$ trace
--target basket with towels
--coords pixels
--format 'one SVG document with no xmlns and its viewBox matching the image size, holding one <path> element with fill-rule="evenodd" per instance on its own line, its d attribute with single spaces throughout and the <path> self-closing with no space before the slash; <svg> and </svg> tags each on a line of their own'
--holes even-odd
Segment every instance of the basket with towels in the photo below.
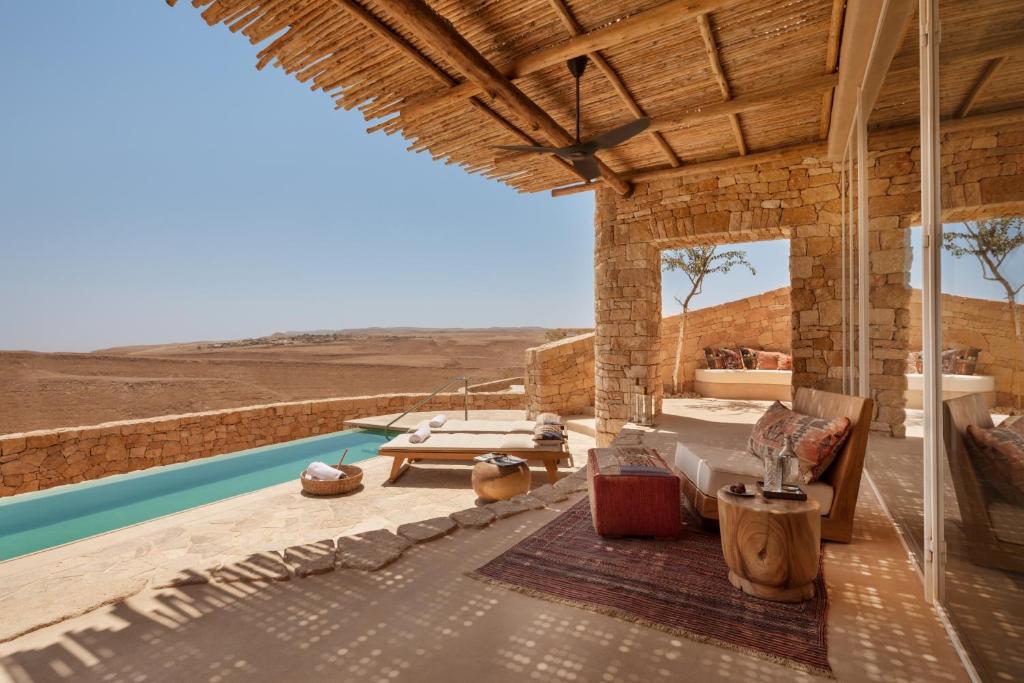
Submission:
<svg viewBox="0 0 1024 683">
<path fill-rule="evenodd" d="M 342 464 L 348 452 L 346 448 L 337 466 L 331 466 L 319 461 L 312 462 L 300 475 L 300 481 L 304 491 L 312 495 L 337 495 L 350 492 L 360 487 L 363 475 L 362 469 L 356 466 Z"/>
</svg>

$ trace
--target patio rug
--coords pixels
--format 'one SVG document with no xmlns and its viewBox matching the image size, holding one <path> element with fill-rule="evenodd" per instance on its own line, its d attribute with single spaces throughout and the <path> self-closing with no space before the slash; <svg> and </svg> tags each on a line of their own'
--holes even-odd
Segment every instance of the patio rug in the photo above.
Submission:
<svg viewBox="0 0 1024 683">
<path fill-rule="evenodd" d="M 607 539 L 598 536 L 593 528 L 589 503 L 586 497 L 557 518 L 469 576 L 539 598 L 606 614 L 676 635 L 761 657 L 802 671 L 830 677 L 826 637 L 828 599 L 822 573 L 818 575 L 815 598 L 800 604 L 774 603 L 749 596 L 730 585 L 718 534 L 702 530 L 684 506 L 685 531 L 679 540 L 661 541 L 635 538 Z"/>
</svg>

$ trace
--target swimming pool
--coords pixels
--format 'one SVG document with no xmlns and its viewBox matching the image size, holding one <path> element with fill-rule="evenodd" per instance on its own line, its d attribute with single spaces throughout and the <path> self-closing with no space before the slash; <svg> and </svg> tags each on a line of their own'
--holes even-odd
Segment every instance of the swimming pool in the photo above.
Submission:
<svg viewBox="0 0 1024 683">
<path fill-rule="evenodd" d="M 344 463 L 350 464 L 376 456 L 379 446 L 387 440 L 382 434 L 367 430 L 356 429 L 303 439 L 190 462 L 166 466 L 0 499 L 0 561 L 60 545 L 295 479 L 309 462 L 317 459 L 335 465 L 344 449 L 350 449 Z"/>
</svg>

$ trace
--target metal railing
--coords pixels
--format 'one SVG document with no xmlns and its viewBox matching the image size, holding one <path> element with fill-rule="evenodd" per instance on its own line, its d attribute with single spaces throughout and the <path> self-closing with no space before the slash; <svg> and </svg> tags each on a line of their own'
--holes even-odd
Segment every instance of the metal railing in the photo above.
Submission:
<svg viewBox="0 0 1024 683">
<path fill-rule="evenodd" d="M 451 379 L 443 385 L 421 400 L 386 425 L 384 429 L 384 437 L 388 439 L 390 429 L 393 425 L 404 417 L 415 411 L 453 384 L 460 382 L 464 383 L 464 419 L 468 420 L 469 379 L 466 377 L 457 377 Z"/>
</svg>

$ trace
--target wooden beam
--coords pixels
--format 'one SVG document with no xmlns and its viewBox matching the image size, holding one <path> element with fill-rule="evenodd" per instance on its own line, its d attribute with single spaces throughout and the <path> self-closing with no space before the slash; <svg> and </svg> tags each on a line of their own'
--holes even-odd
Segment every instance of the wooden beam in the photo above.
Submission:
<svg viewBox="0 0 1024 683">
<path fill-rule="evenodd" d="M 858 101 L 864 101 L 868 114 L 873 108 L 896 53 L 899 49 L 918 4 L 915 0 L 888 0 L 881 2 L 874 0 L 849 0 L 840 51 L 839 73 L 840 79 L 836 89 L 828 135 L 828 158 L 834 161 L 841 160 L 853 125 Z"/>
<path fill-rule="evenodd" d="M 707 13 L 697 15 L 697 22 L 703 40 L 704 46 L 712 71 L 723 97 L 723 101 L 728 101 L 732 99 L 730 87 L 720 61 L 720 57 L 707 15 Z M 730 124 L 740 155 L 744 155 L 748 152 L 737 113 L 727 113 Z"/>
<path fill-rule="evenodd" d="M 648 130 L 659 131 L 688 125 L 725 115 L 754 111 L 772 106 L 790 99 L 811 95 L 817 95 L 824 90 L 836 85 L 838 78 L 837 74 L 825 74 L 778 85 L 770 89 L 737 97 L 726 101 L 719 101 L 688 109 L 677 113 L 653 117 Z"/>
<path fill-rule="evenodd" d="M 977 81 L 972 87 L 962 104 L 957 115 L 960 119 L 967 116 L 976 103 L 978 99 L 995 74 L 997 70 L 1005 64 L 1011 57 L 1003 56 L 989 62 L 986 66 L 982 74 Z"/>
<path fill-rule="evenodd" d="M 833 0 L 829 33 L 826 41 L 825 74 L 835 73 L 838 64 L 839 52 L 839 41 L 842 29 L 843 19 L 846 0 Z M 821 114 L 819 121 L 819 138 L 823 140 L 827 138 L 830 125 L 834 88 L 829 88 L 822 96 Z"/>
<path fill-rule="evenodd" d="M 646 169 L 628 173 L 623 175 L 631 182 L 646 182 L 668 178 L 674 178 L 717 173 L 761 164 L 777 162 L 794 157 L 823 156 L 826 146 L 821 142 L 791 145 L 741 156 L 739 155 L 717 160 L 684 164 L 677 168 L 668 168 Z M 600 181 L 567 186 L 551 190 L 551 195 L 557 197 L 595 189 L 604 185 Z"/>
<path fill-rule="evenodd" d="M 362 6 L 353 0 L 330 0 L 336 5 L 357 18 L 364 26 L 417 65 L 438 81 L 448 86 L 455 85 L 456 81 L 413 46 L 378 19 Z M 476 97 L 469 99 L 472 106 L 524 143 L 530 145 L 538 145 L 537 141 L 514 125 Z M 558 157 L 547 155 L 553 162 L 574 175 L 579 175 L 571 164 Z"/>
<path fill-rule="evenodd" d="M 678 24 L 699 14 L 730 4 L 734 4 L 740 0 L 670 0 L 663 4 L 594 30 L 550 47 L 536 51 L 500 68 L 501 75 L 513 81 L 548 67 L 561 63 L 570 58 L 626 44 Z M 414 116 L 418 113 L 432 111 L 437 108 L 486 91 L 486 89 L 471 81 L 465 81 L 440 93 L 426 96 L 410 102 L 401 112 L 401 117 Z"/>
<path fill-rule="evenodd" d="M 823 157 L 827 148 L 823 142 L 796 144 L 743 156 L 735 156 L 713 161 L 684 164 L 678 168 L 661 168 L 643 169 L 627 173 L 622 176 L 630 182 L 644 182 L 661 179 L 714 173 L 783 160 L 794 157 Z M 941 134 L 1001 127 L 1024 123 L 1024 107 L 994 113 L 957 118 L 942 119 Z M 918 132 L 918 123 L 888 127 L 870 128 L 874 140 L 900 139 L 905 138 L 913 145 Z M 552 196 L 558 197 L 599 188 L 604 184 L 599 181 L 551 189 Z"/>
<path fill-rule="evenodd" d="M 595 51 L 587 54 L 589 58 L 602 73 L 633 116 L 637 118 L 645 117 L 646 115 L 624 83 L 619 75 L 607 61 L 600 52 Z M 562 0 L 549 0 L 552 7 L 573 38 L 585 33 Z M 660 133 L 653 131 L 646 133 L 656 144 L 673 167 L 680 166 L 680 160 L 671 147 Z"/>
<path fill-rule="evenodd" d="M 449 22 L 438 15 L 422 0 L 378 0 L 379 6 L 420 40 L 439 52 L 469 80 L 482 90 L 493 92 L 518 116 L 535 129 L 542 131 L 552 143 L 558 146 L 574 144 L 574 138 L 520 90 L 500 71 L 483 57 Z M 628 195 L 632 188 L 604 163 L 598 160 L 601 177 L 620 194 Z"/>
</svg>

